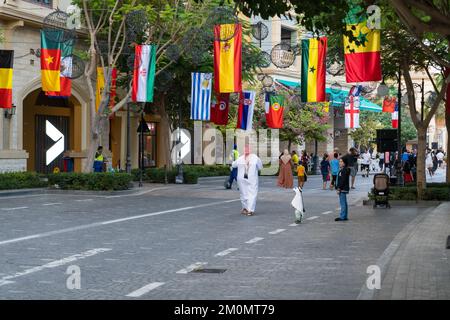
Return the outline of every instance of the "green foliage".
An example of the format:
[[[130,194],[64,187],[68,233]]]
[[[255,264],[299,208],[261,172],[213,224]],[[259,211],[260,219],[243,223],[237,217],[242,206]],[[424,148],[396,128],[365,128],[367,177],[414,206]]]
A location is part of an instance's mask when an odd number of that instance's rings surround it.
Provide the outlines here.
[[[125,190],[129,188],[132,180],[132,176],[126,173],[57,173],[48,175],[48,185],[51,187],[57,187],[66,190],[93,190],[97,191],[104,190]]]
[[[184,183],[189,184],[196,184],[199,177],[225,176],[230,174],[229,166],[221,165],[183,165],[183,171]],[[143,174],[143,181],[147,182],[156,183],[165,183],[165,177],[166,173],[164,168],[147,168]],[[167,183],[175,183],[175,178],[178,174],[178,170],[175,166],[173,169],[167,171]],[[133,169],[132,171],[133,181],[139,181],[140,177],[140,169]]]
[[[10,173],[0,173],[0,190],[20,189],[29,188],[33,188],[46,187],[47,183],[41,179],[41,178],[37,173],[31,172],[14,172]]]
[[[427,188],[423,190],[422,200],[429,201],[450,201],[450,184],[446,183],[431,183],[427,184]],[[416,186],[411,186],[399,187],[395,186],[389,188],[389,200],[406,200],[417,201],[417,190]],[[375,196],[372,190],[369,194],[369,199],[374,200]]]

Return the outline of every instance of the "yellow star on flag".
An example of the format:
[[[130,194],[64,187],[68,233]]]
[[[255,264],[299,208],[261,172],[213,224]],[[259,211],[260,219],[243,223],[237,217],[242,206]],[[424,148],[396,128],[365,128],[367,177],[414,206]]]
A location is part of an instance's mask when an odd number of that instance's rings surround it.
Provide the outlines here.
[[[49,64],[53,63],[54,57],[52,56],[48,56],[50,57],[45,58],[46,62]]]

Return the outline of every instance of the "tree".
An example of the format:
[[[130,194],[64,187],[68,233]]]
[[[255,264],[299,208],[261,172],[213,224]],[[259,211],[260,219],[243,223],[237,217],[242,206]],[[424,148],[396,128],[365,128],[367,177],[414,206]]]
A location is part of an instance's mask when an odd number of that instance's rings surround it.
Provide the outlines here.
[[[184,1],[176,0],[77,0],[75,1],[82,9],[82,16],[87,33],[88,58],[84,74],[89,95],[89,110],[91,117],[90,128],[92,133],[88,150],[87,160],[84,171],[91,171],[94,154],[100,142],[108,149],[109,123],[108,119],[109,115],[121,109],[129,100],[131,93],[129,68],[126,63],[128,56],[132,55],[135,43],[150,44],[157,44],[157,64],[156,77],[176,62],[167,58],[167,51],[170,45],[178,45],[180,55],[197,47],[203,43],[204,35],[198,31],[204,26],[210,17],[211,8],[217,5],[217,1],[210,0],[199,3],[191,0]],[[108,111],[109,97],[109,91],[111,84],[111,67],[118,67],[121,72],[122,79],[121,83],[125,84],[126,93],[123,97],[112,109]],[[98,110],[96,111],[94,86],[95,72],[98,65],[104,68],[109,67],[105,75],[105,85]],[[134,29],[130,30],[126,23],[127,13],[142,11],[144,17],[140,16],[139,25],[134,25]],[[165,114],[164,99],[162,99],[163,118],[167,120],[168,116]]]

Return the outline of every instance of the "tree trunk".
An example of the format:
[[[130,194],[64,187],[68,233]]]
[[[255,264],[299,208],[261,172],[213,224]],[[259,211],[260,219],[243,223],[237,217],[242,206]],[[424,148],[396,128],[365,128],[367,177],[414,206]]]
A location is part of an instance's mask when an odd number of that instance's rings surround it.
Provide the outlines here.
[[[450,164],[449,166],[450,159],[449,155],[450,149],[450,110],[446,110],[445,117],[446,126],[447,134],[447,139],[446,158],[446,182],[449,183],[450,183]],[[448,100],[450,97],[447,97]]]
[[[288,143],[288,150],[290,151],[291,150],[291,146],[292,142],[289,138]]]
[[[427,129],[420,125],[417,131],[418,137],[417,163],[416,169],[417,171],[417,198],[418,200],[422,199],[423,191],[426,187],[426,172],[425,163],[426,141],[426,137]]]

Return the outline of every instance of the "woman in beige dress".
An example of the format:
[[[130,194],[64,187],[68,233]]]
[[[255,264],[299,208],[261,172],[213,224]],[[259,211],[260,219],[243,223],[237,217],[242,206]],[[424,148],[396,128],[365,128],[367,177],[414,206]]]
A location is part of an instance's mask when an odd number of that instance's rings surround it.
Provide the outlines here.
[[[293,172],[292,174],[293,163],[290,155],[288,150],[286,149],[285,149],[282,156],[280,158],[280,167],[277,185],[281,187],[288,188],[293,188]]]

